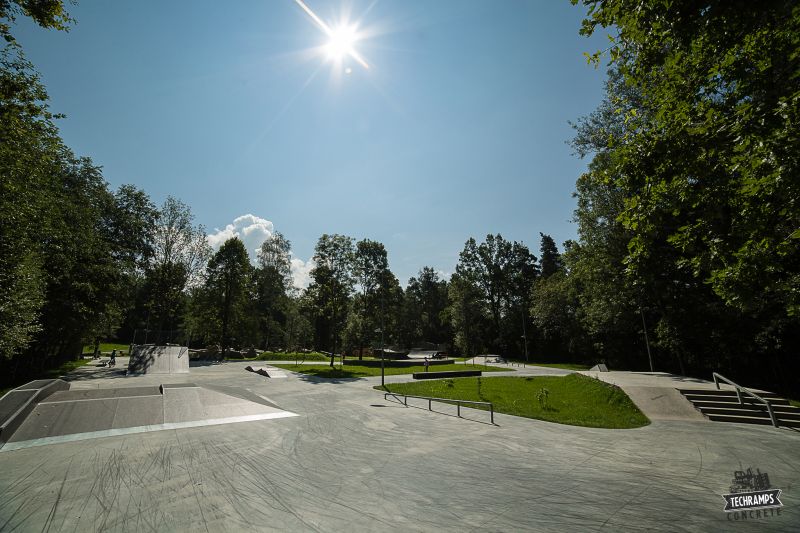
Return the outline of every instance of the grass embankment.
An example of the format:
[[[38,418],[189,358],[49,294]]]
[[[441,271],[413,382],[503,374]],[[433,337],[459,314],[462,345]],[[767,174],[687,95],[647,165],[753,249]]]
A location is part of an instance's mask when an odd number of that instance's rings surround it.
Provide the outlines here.
[[[576,373],[563,377],[547,376],[462,378],[391,384],[384,387],[392,392],[431,397],[492,402],[496,412],[577,426],[623,429],[641,427],[649,424],[649,420],[620,388]],[[380,385],[374,389],[385,390]]]
[[[337,364],[332,368],[328,365],[292,365],[285,364],[273,366],[296,372],[323,378],[357,378],[381,375],[381,368],[349,364],[342,366]],[[385,367],[385,375],[398,375],[425,372],[424,364],[406,367]],[[462,364],[447,364],[445,365],[432,365],[428,371],[463,371],[466,367]],[[468,364],[467,369],[472,370],[480,370],[486,372],[508,371],[509,369],[478,365],[472,366]]]
[[[36,379],[55,379],[80,367],[91,362],[91,359],[81,359],[64,362],[58,367],[45,371],[37,377],[18,382],[7,388],[0,389],[0,397],[10,390]]]
[[[317,361],[328,361],[330,357],[318,352],[305,353],[299,352],[263,352],[255,358],[256,360],[273,361],[290,361],[294,360]]]
[[[127,353],[131,345],[126,344],[114,343],[100,343],[99,347],[101,352],[110,352],[115,349],[119,351],[123,351]],[[94,345],[84,345],[82,353],[84,354],[88,354],[90,355],[94,353]]]

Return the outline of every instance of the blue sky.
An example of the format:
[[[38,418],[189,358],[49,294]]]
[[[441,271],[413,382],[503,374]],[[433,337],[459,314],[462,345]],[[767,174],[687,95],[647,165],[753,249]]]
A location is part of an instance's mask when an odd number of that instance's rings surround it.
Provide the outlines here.
[[[585,167],[564,142],[572,136],[568,122],[590,112],[600,103],[605,72],[587,65],[582,53],[605,47],[603,34],[588,40],[577,35],[584,10],[565,0],[532,1],[464,0],[305,1],[331,27],[348,15],[365,35],[355,46],[371,67],[367,70],[350,58],[338,67],[318,50],[328,39],[293,0],[217,2],[114,2],[83,0],[69,11],[78,21],[69,33],[46,31],[20,20],[15,33],[49,89],[52,110],[68,116],[59,122],[64,140],[77,154],[92,157],[113,187],[130,182],[146,190],[158,205],[170,194],[190,205],[197,220],[219,237],[238,232],[251,248],[270,231],[278,230],[292,241],[299,277],[321,233],[340,233],[384,242],[389,252],[390,266],[403,284],[425,265],[450,274],[466,239],[499,232],[507,239],[523,241],[538,255],[539,231],[551,234],[559,244],[577,234],[572,219],[574,183]]]

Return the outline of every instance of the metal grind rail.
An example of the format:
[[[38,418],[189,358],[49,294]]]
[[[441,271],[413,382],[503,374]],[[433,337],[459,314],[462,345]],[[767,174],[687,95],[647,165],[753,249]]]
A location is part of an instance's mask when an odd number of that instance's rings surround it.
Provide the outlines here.
[[[494,416],[493,404],[490,402],[485,402],[464,400],[441,398],[423,396],[409,395],[401,393],[385,392],[384,397],[385,401],[389,395],[393,396],[399,400],[398,396],[402,396],[404,398],[403,403],[407,407],[407,399],[412,398],[428,400],[428,410],[432,411],[432,402],[435,401],[443,403],[456,404],[457,406],[457,416],[461,418],[461,404],[480,405],[488,406],[490,411],[490,420],[493,425],[494,423]]]
[[[739,385],[719,374],[715,372],[712,373],[716,387],[719,390],[720,389],[719,380],[723,381],[735,387],[739,404],[744,405],[741,393],[743,392],[761,402],[766,406],[772,422],[773,426],[777,428],[779,425],[778,420],[769,401],[768,401],[754,393],[748,389]]]

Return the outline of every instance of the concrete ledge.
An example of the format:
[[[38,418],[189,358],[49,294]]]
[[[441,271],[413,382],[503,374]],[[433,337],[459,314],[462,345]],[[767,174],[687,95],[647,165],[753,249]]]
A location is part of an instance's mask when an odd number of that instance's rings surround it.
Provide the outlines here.
[[[5,444],[39,402],[56,392],[69,389],[69,384],[61,379],[35,380],[10,391],[0,399],[0,446]]]
[[[473,370],[465,370],[463,371],[440,371],[416,373],[412,373],[413,379],[435,379],[440,378],[463,377],[468,377],[481,376],[483,371]]]

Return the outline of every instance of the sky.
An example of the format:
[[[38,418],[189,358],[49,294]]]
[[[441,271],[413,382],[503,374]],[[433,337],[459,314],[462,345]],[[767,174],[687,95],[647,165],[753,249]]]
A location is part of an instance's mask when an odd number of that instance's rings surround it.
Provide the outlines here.
[[[525,243],[536,256],[542,231],[560,243],[577,235],[572,219],[575,182],[586,167],[566,143],[573,135],[569,123],[591,112],[602,100],[605,71],[588,65],[583,54],[606,47],[604,33],[588,39],[577,35],[585,10],[565,0],[398,0],[304,1],[331,29],[354,25],[358,40],[352,45],[369,69],[348,55],[338,62],[327,53],[328,36],[294,0],[129,2],[82,0],[67,10],[77,21],[68,33],[44,30],[20,18],[14,32],[48,89],[52,111],[67,115],[57,122],[66,143],[78,155],[91,157],[113,189],[128,182],[144,189],[158,206],[171,194],[190,206],[197,222],[206,226],[212,246],[219,246],[227,237],[240,236],[251,253],[276,230],[292,241],[295,284],[307,283],[315,243],[324,232],[382,241],[388,250],[390,266],[403,285],[425,265],[449,276],[468,237],[481,241],[489,233]]]

